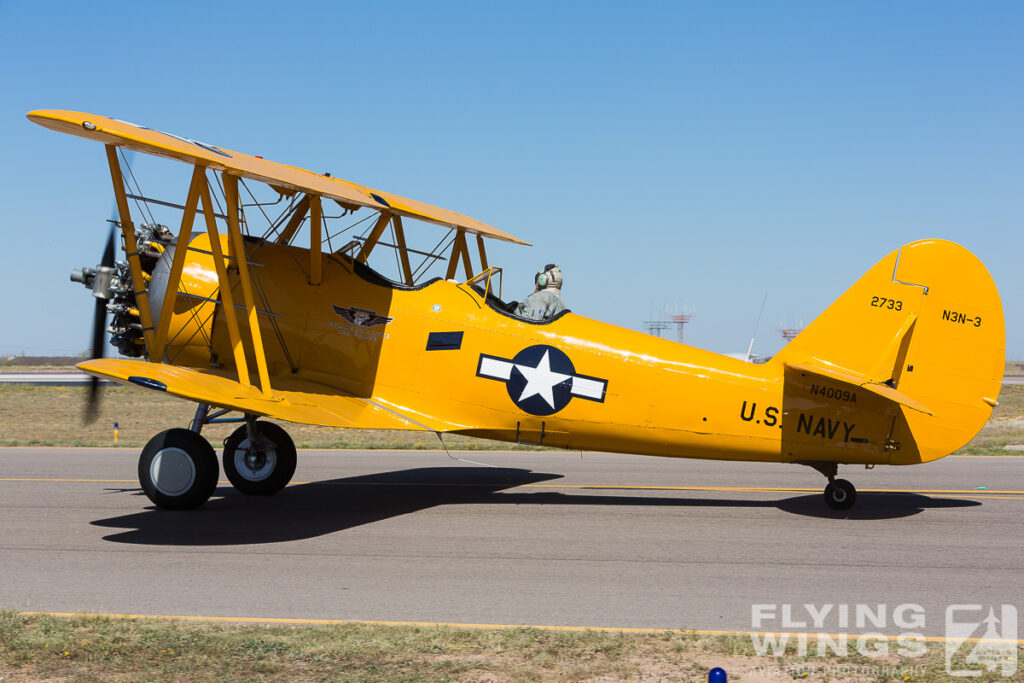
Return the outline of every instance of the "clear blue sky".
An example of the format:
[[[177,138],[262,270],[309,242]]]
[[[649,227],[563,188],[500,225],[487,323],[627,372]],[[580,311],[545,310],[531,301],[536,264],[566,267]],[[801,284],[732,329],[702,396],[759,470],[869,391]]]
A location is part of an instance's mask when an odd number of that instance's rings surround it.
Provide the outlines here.
[[[776,326],[811,320],[877,260],[907,241],[934,236],[963,243],[986,263],[1002,293],[1010,359],[1024,358],[1024,2],[437,3],[125,2],[40,3],[0,0],[0,126],[3,241],[0,250],[0,352],[77,353],[88,346],[92,300],[67,272],[98,261],[112,200],[101,146],[33,126],[23,115],[33,108],[63,108],[99,113],[349,179],[466,213],[530,241],[536,246],[492,245],[490,260],[506,267],[506,299],[529,292],[532,273],[549,260],[563,265],[567,303],[578,313],[637,329],[668,305],[696,309],[686,341],[720,352],[745,350],[765,291],[769,295],[754,351],[771,354],[782,345]]]

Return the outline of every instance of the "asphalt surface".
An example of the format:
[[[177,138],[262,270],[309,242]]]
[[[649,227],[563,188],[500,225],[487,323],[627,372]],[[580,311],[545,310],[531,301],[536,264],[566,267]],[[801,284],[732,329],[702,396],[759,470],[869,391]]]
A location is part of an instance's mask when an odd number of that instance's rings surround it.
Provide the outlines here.
[[[662,628],[843,632],[907,630],[894,612],[926,618],[912,630],[942,636],[946,607],[956,603],[1024,606],[1024,457],[953,458],[910,468],[840,469],[860,490],[857,506],[847,514],[829,511],[821,497],[822,476],[802,466],[709,462],[584,453],[463,453],[458,456],[498,466],[490,468],[451,460],[442,452],[301,452],[294,484],[272,498],[242,496],[225,483],[202,509],[186,513],[154,510],[135,482],[136,453],[130,450],[0,448],[0,608],[36,611],[202,616]],[[853,624],[857,604],[882,614],[885,624]],[[806,604],[836,606],[817,628],[809,622]],[[761,623],[751,623],[752,605],[771,605]],[[841,605],[847,605],[849,624],[839,621]],[[793,618],[781,618],[786,603]]]

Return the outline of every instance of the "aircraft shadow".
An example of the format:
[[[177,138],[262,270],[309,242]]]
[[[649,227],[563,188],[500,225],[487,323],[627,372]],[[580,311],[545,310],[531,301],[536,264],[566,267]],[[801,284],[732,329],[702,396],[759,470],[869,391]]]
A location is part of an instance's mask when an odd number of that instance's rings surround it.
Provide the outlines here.
[[[913,516],[927,509],[966,507],[981,505],[977,500],[934,498],[918,494],[892,493],[858,494],[858,501],[854,509],[846,511],[834,511],[827,507],[821,494],[804,495],[778,500],[749,500],[726,498],[697,498],[636,496],[631,491],[629,495],[612,496],[608,495],[564,494],[556,492],[528,493],[515,492],[501,495],[498,499],[487,501],[492,503],[569,505],[648,506],[709,508],[774,508],[788,513],[825,519],[872,520],[899,518]],[[730,495],[725,492],[713,495]]]
[[[803,495],[780,501],[775,504],[779,509],[794,514],[822,518],[860,520],[876,520],[902,518],[918,514],[927,509],[953,508],[978,506],[982,504],[979,500],[934,497],[913,493],[873,493],[858,493],[856,504],[853,509],[845,511],[833,511],[825,505],[822,494]]]
[[[441,467],[403,470],[289,486],[274,497],[245,496],[228,487],[219,487],[214,497],[198,510],[183,512],[149,508],[141,512],[93,521],[93,525],[125,530],[103,537],[108,541],[127,544],[198,546],[277,543],[316,537],[443,505],[462,504],[627,506],[654,506],[708,508],[775,508],[792,514],[829,519],[871,520],[907,517],[929,509],[981,505],[975,500],[933,498],[915,494],[861,494],[856,508],[847,512],[834,512],[826,507],[820,495],[803,495],[777,500],[652,496],[629,491],[617,495],[585,493],[586,489],[574,489],[572,494],[552,491],[506,491],[522,485],[555,480],[562,475],[513,468]]]
[[[93,525],[131,530],[104,537],[108,541],[137,544],[198,546],[273,543],[311,538],[443,505],[499,502],[501,490],[562,477],[557,474],[538,473],[518,468],[437,467],[402,470],[289,486],[274,496],[250,496],[241,494],[229,486],[218,487],[213,497],[199,509],[190,511],[169,511],[151,507],[140,513],[93,521]]]

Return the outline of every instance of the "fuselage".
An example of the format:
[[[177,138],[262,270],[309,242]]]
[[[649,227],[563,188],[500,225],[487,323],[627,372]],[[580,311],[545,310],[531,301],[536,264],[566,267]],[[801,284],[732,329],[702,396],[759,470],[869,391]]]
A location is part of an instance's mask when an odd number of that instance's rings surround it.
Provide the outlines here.
[[[532,323],[506,313],[495,298],[484,298],[482,288],[439,279],[418,287],[403,287],[344,257],[327,257],[321,284],[309,284],[307,250],[292,246],[249,243],[249,260],[257,288],[257,307],[271,381],[302,380],[372,401],[408,418],[425,429],[578,450],[600,450],[664,456],[783,462],[840,462],[873,464],[920,461],[919,453],[891,451],[894,410],[869,394],[786,375],[780,363],[753,364],[569,313],[544,323]],[[206,235],[193,239],[179,290],[192,296],[178,298],[167,356],[172,363],[203,369],[232,369],[232,354],[221,307],[216,305],[217,281]],[[878,416],[864,412],[875,400]]]

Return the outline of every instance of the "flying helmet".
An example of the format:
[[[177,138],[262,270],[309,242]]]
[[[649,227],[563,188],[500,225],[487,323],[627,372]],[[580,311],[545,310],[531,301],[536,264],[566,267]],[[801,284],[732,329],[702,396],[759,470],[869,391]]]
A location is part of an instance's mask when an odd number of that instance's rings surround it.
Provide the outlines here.
[[[538,291],[547,287],[553,287],[560,290],[563,282],[562,272],[558,265],[552,263],[544,266],[543,270],[535,275],[535,284]]]

